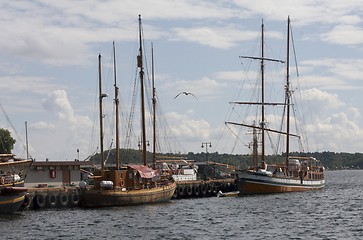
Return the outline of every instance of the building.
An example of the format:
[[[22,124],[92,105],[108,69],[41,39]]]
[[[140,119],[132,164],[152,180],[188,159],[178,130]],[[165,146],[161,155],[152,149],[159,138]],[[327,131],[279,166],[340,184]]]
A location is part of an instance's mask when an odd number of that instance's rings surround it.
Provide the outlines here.
[[[84,174],[79,170],[84,166],[88,166],[91,164],[89,162],[74,160],[76,161],[37,161],[32,164],[27,174],[25,182],[25,186],[30,188],[39,187],[53,187],[74,186],[78,186],[79,182],[84,178]]]

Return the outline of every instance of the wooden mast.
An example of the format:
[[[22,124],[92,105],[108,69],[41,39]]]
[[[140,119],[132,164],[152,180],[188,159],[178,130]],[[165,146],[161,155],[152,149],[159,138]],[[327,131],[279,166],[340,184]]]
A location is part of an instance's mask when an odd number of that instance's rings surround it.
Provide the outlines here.
[[[288,167],[289,161],[289,154],[290,130],[290,88],[289,69],[289,59],[290,39],[290,18],[288,15],[287,38],[287,49],[286,68],[286,78],[285,95],[287,107],[287,114],[286,137],[286,167]]]
[[[104,156],[103,135],[103,120],[102,103],[102,99],[107,95],[103,94],[102,93],[102,81],[101,62],[101,54],[99,54],[99,94],[99,107],[100,133],[100,142],[101,160],[101,175],[103,178],[104,174]]]
[[[260,140],[262,141],[261,146],[261,167],[264,168],[265,168],[265,136],[265,111],[264,106],[265,108],[264,97],[264,24],[262,19],[261,30],[261,55],[261,131],[262,129],[261,135],[262,139]]]
[[[139,15],[139,54],[137,60],[138,58],[138,66],[140,69],[139,73],[140,77],[141,93],[141,120],[142,136],[141,140],[143,157],[144,165],[147,166],[146,149],[146,140],[145,119],[145,113],[144,92],[144,76],[143,61],[143,57],[142,52],[143,54],[142,43],[142,28],[141,15]]]
[[[284,61],[276,59],[269,58],[265,58],[264,53],[264,24],[262,19],[261,30],[261,57],[245,56],[240,56],[240,58],[244,58],[256,60],[261,60],[260,66],[261,76],[261,102],[234,102],[232,103],[240,104],[257,105],[261,105],[261,121],[258,127],[254,124],[252,125],[242,124],[244,123],[227,122],[225,123],[231,124],[249,127],[255,130],[261,130],[261,167],[264,168],[266,167],[265,162],[265,131],[280,133],[285,134],[283,132],[267,128],[265,124],[265,105],[285,105],[285,103],[271,103],[265,102],[265,88],[264,84],[265,80],[264,67],[264,62],[267,61],[284,63]],[[254,151],[257,156],[257,143],[256,139],[254,139],[255,144],[254,146],[255,150]],[[256,157],[253,161],[254,162],[258,161]],[[254,166],[258,167],[258,163]]]
[[[153,43],[152,45],[152,85],[153,93],[152,91],[153,97],[152,95],[153,111],[153,169],[156,169],[156,91],[155,84],[154,65],[154,54]]]
[[[257,168],[258,166],[258,146],[257,129],[255,128],[254,127],[252,131],[253,136],[253,140],[252,144],[253,154],[252,152],[253,158],[253,165],[252,163],[253,168]],[[252,124],[255,125],[255,124],[256,123]]]
[[[120,152],[119,133],[119,101],[118,97],[119,89],[117,86],[116,81],[116,61],[115,46],[115,42],[113,42],[113,49],[114,67],[114,81],[115,97],[114,102],[115,100],[115,111],[116,117],[115,115],[116,126],[116,130],[115,128],[116,134],[116,169],[118,170],[120,167]]]
[[[28,132],[27,121],[25,122],[25,126],[26,140],[26,158],[28,161],[29,157],[28,142]]]

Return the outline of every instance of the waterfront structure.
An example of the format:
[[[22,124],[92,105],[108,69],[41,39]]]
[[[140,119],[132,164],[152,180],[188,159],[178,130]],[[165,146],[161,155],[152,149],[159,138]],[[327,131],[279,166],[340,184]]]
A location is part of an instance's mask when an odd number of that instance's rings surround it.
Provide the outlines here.
[[[30,168],[25,181],[25,186],[29,188],[44,187],[53,187],[74,186],[78,186],[81,181],[86,178],[86,173],[81,172],[81,168],[84,169],[89,169],[91,165],[88,161],[77,161],[79,160],[71,161],[48,161],[35,161]]]

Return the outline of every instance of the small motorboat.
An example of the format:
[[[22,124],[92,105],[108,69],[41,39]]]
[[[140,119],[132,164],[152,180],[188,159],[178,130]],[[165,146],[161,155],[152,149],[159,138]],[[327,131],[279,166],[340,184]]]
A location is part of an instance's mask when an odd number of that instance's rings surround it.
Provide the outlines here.
[[[224,192],[220,191],[217,193],[217,197],[234,197],[239,195],[239,191],[234,191],[222,193]]]

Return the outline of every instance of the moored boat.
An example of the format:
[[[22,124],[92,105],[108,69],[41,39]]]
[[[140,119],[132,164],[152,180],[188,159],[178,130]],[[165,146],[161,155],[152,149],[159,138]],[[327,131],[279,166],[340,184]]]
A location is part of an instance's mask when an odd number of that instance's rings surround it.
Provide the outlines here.
[[[239,195],[239,191],[225,192],[220,191],[217,193],[217,197],[235,197]]]
[[[25,160],[15,159],[15,155],[11,154],[0,154],[0,160],[1,158],[0,167],[0,213],[11,213],[16,211],[20,208],[24,201],[27,190],[24,186],[25,173],[25,169],[32,163],[32,160]]]
[[[140,74],[141,97],[142,131],[142,138],[140,148],[142,145],[142,152],[144,164],[136,165],[127,164],[120,166],[118,132],[118,88],[116,84],[116,72],[115,75],[115,85],[116,133],[116,164],[115,169],[105,169],[104,163],[103,142],[103,128],[102,99],[103,97],[101,83],[101,57],[99,54],[99,89],[100,125],[101,167],[101,171],[95,173],[92,177],[94,181],[94,186],[90,188],[81,185],[82,192],[81,199],[82,197],[81,205],[85,207],[95,207],[118,206],[145,204],[166,202],[170,201],[176,188],[176,184],[170,174],[164,174],[160,171],[156,169],[155,148],[154,149],[154,156],[153,169],[147,165],[146,153],[145,111],[144,106],[144,72],[142,60],[142,54],[141,21],[141,16],[139,16],[139,27],[140,45],[138,59],[138,66]],[[153,89],[153,102],[155,111],[155,89]],[[156,140],[154,136],[154,147]]]
[[[85,207],[95,207],[118,206],[137,205],[141,204],[160,203],[170,201],[174,193],[176,186],[175,182],[166,177],[159,178],[157,171],[143,165],[129,165],[118,171],[116,170],[105,172],[107,176],[109,172],[112,176],[114,174],[113,178],[104,177],[102,181],[95,180],[96,184],[94,188],[83,190],[83,197],[81,204]]]
[[[324,168],[317,159],[309,157],[304,158],[294,159],[300,162],[293,161],[294,164],[290,163],[288,167],[282,164],[280,165],[268,165],[267,169],[257,168],[249,169],[240,173],[237,183],[237,187],[241,192],[243,194],[255,194],[272,193],[295,192],[320,189],[324,187],[325,183],[324,174]],[[291,167],[297,167],[293,170]],[[290,160],[293,160],[291,156]]]
[[[261,114],[252,124],[229,122],[225,123],[246,127],[252,129],[253,137],[252,147],[253,151],[253,162],[252,167],[240,172],[237,181],[237,188],[240,192],[240,195],[253,194],[293,192],[322,189],[325,184],[324,172],[325,170],[320,161],[310,156],[303,156],[299,153],[294,156],[290,153],[290,138],[294,137],[300,140],[300,136],[290,132],[290,121],[294,116],[290,116],[290,108],[294,105],[292,95],[294,91],[291,88],[289,68],[289,59],[290,37],[291,32],[290,27],[290,18],[288,18],[287,37],[287,57],[286,62],[279,60],[264,57],[264,25],[262,22],[261,30],[262,34],[261,57],[240,57],[261,61],[261,82],[259,100],[255,102],[235,102],[233,103],[258,106]],[[277,62],[286,64],[286,82],[284,83],[285,99],[284,103],[269,102],[265,102],[264,74],[265,62]],[[267,164],[265,150],[265,137],[266,133],[277,134],[281,136],[285,136],[286,143],[285,156],[285,161],[279,162],[275,164]],[[286,125],[283,130],[277,130],[267,127],[265,116],[265,106],[283,106],[284,108],[280,126]],[[261,147],[261,154],[259,159],[258,151]],[[259,125],[254,123],[259,120]],[[259,140],[258,135],[262,137]]]

